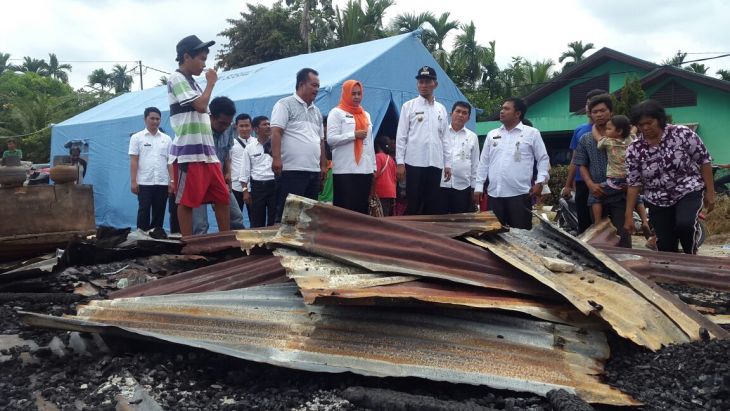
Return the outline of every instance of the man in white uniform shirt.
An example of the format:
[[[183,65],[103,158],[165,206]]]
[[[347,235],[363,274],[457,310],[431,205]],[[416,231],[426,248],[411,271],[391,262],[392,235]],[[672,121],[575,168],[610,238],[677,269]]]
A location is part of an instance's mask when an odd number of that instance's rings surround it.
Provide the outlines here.
[[[252,121],[249,114],[243,113],[236,116],[234,124],[238,133],[230,150],[231,164],[231,182],[232,192],[237,202],[239,209],[243,212],[244,205],[242,184],[243,178],[243,166],[244,150],[251,140],[252,125]]]
[[[151,234],[156,238],[166,238],[163,228],[165,210],[168,194],[172,192],[173,187],[170,177],[168,166],[168,156],[172,138],[158,130],[161,119],[160,110],[155,107],[147,107],[144,112],[145,129],[131,136],[129,147],[130,163],[131,190],[138,198],[137,229],[147,232],[152,230]]]
[[[512,97],[507,99],[503,104],[500,111],[500,120],[502,126],[489,132],[486,137],[478,167],[474,201],[478,202],[482,194],[484,183],[488,180],[488,205],[503,225],[515,228],[532,229],[531,198],[541,195],[544,183],[548,180],[549,158],[539,130],[521,123],[527,111],[526,103],[521,99]],[[535,184],[531,186],[533,166],[536,162],[537,176]]]
[[[253,119],[253,125],[256,135],[256,139],[251,139],[244,153],[242,172],[243,182],[243,197],[249,210],[249,215],[252,228],[274,225],[276,208],[276,182],[274,173],[272,169],[271,142],[271,130],[269,118],[262,116],[258,116]]]
[[[327,162],[324,150],[324,130],[322,114],[314,103],[320,86],[318,72],[310,68],[304,68],[297,73],[295,91],[293,95],[281,99],[274,105],[271,118],[272,136],[272,170],[278,178],[277,189],[276,219],[279,223],[283,213],[286,197],[291,193],[317,200],[321,183],[327,172]]]
[[[451,114],[451,124],[447,131],[447,139],[451,148],[452,157],[451,168],[452,172],[450,180],[441,182],[441,193],[439,197],[440,212],[446,214],[463,213],[474,211],[473,192],[476,182],[477,169],[479,162],[479,142],[475,133],[464,126],[471,116],[471,105],[464,101],[457,101],[453,106]]]
[[[423,214],[438,214],[438,199],[441,180],[448,181],[451,177],[451,152],[446,136],[448,124],[446,107],[435,100],[434,91],[438,85],[435,69],[424,65],[418,70],[416,78],[419,96],[404,103],[401,109],[396,138],[396,160],[398,181],[406,181],[407,215]]]

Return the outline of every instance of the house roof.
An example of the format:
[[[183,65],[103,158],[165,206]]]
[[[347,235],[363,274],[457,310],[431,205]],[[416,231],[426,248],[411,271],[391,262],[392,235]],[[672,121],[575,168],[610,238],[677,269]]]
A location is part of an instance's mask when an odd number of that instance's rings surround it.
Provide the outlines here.
[[[593,69],[608,61],[617,61],[649,71],[656,69],[658,65],[614,50],[609,48],[604,47],[589,56],[579,63],[566,69],[553,80],[537,88],[523,98],[530,104],[534,104],[548,95],[559,89]]]

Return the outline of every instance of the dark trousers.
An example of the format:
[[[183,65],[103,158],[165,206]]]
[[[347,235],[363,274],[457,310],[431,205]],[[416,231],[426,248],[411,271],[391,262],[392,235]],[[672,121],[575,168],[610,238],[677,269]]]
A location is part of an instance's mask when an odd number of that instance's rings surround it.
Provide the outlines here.
[[[610,217],[610,221],[615,227],[620,238],[619,245],[621,247],[628,248],[632,248],[631,236],[624,230],[626,199],[626,195],[619,195],[617,196],[612,196],[602,199],[603,210],[602,217]]]
[[[493,212],[503,226],[507,226],[512,228],[527,229],[532,229],[532,216],[531,211],[532,203],[529,194],[525,194],[511,197],[496,197],[488,196],[488,206]]]
[[[251,179],[251,190],[252,203],[250,209],[250,219],[252,228],[269,226],[274,225],[275,221],[276,205],[276,180],[258,181]]]
[[[651,224],[655,231],[657,239],[657,247],[658,251],[677,252],[679,242],[685,254],[696,254],[698,246],[697,242],[699,235],[699,225],[698,216],[702,209],[704,191],[697,191],[685,195],[674,205],[667,207],[660,207],[647,202],[649,209],[649,217]]]
[[[406,194],[407,202],[406,215],[433,214],[438,214],[438,199],[442,174],[442,169],[435,167],[417,167],[406,164]]]
[[[242,224],[244,219],[244,214],[249,213],[249,224],[251,221],[251,217],[250,213],[251,213],[250,207],[245,204],[243,198],[243,191],[232,190],[231,191],[235,199],[239,209],[241,212]]]
[[[168,185],[139,185],[139,190],[137,195],[138,199],[137,228],[146,231],[156,227],[163,228],[166,201],[168,196]]]
[[[576,211],[578,222],[578,234],[584,232],[592,223],[592,217],[590,208],[587,203],[590,192],[585,182],[583,181],[575,181],[575,197]]]
[[[470,187],[462,190],[458,190],[453,188],[440,188],[440,192],[438,198],[439,210],[439,214],[446,214],[465,213],[474,211],[473,202],[473,197],[472,195],[473,191]]]
[[[333,174],[333,205],[354,211],[364,214],[369,214],[369,205],[368,200],[372,184],[373,174]]]
[[[177,214],[177,204],[175,200],[175,196],[173,195],[168,197],[168,208],[170,219],[170,233],[180,233],[180,229],[179,222]]]
[[[394,215],[395,203],[395,198],[380,198],[380,201],[382,206],[383,212],[383,216],[386,217]]]
[[[294,194],[312,199],[317,201],[320,187],[320,172],[298,171],[283,171],[277,180],[276,217],[276,223],[281,222],[281,220],[285,204],[286,198],[289,194]]]

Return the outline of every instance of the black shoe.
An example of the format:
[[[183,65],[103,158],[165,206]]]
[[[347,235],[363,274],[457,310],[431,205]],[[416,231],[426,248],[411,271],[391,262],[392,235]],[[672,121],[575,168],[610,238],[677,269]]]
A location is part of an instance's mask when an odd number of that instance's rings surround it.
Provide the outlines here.
[[[157,227],[155,227],[154,229],[149,232],[149,236],[154,239],[167,239],[167,235],[163,228]]]

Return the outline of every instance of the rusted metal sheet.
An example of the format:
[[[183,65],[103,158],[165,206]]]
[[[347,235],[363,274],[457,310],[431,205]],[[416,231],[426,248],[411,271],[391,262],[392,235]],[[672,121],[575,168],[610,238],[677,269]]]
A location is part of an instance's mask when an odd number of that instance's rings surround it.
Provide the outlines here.
[[[564,242],[573,252],[582,253],[594,260],[604,272],[616,276],[653,304],[675,322],[693,341],[701,339],[701,330],[706,328],[713,337],[726,339],[730,337],[730,333],[708,320],[701,314],[684,303],[676,296],[662,288],[652,281],[622,266],[603,252],[586,243],[581,241],[570,235],[540,216],[541,223],[534,232],[542,233],[543,236],[559,239],[559,242]]]
[[[468,235],[477,236],[488,233],[497,232],[502,229],[502,225],[493,213],[489,212],[435,215],[398,216],[392,217],[388,217],[388,221],[399,223],[409,227],[423,230],[428,232],[453,238]]]
[[[338,306],[306,306],[296,294],[297,288],[293,283],[222,292],[95,301],[80,308],[76,317],[56,317],[21,312],[22,320],[31,325],[56,328],[119,332],[124,331],[208,350],[249,360],[317,372],[348,372],[376,376],[409,376],[456,383],[469,383],[544,395],[552,389],[563,388],[591,402],[618,405],[637,405],[630,397],[600,382],[598,377],[609,354],[605,336],[600,332],[486,312],[441,309],[417,310]]]
[[[271,241],[278,231],[278,227],[267,227],[269,228],[242,230],[236,231],[236,238],[238,242],[237,246],[239,247],[248,254],[256,247],[264,247]]]
[[[605,328],[603,323],[584,315],[570,305],[519,297],[501,292],[470,286],[429,282],[421,280],[389,285],[355,288],[336,288],[316,289],[299,287],[306,304],[343,304],[350,303],[358,305],[399,305],[409,301],[417,301],[427,303],[470,308],[488,309],[524,313],[543,320],[586,328],[599,329]]]
[[[515,230],[508,233],[482,240],[470,238],[470,242],[482,246],[562,295],[585,315],[596,315],[608,322],[618,334],[652,350],[657,350],[669,344],[689,342],[688,336],[658,309],[625,285],[607,279],[590,270],[582,270],[571,273],[555,273],[544,267],[539,255],[534,252],[534,247],[521,241],[525,236],[525,232]]]
[[[538,282],[481,249],[455,240],[366,215],[327,205],[302,197],[290,195],[287,200],[280,229],[270,243],[275,245],[293,248],[377,272],[386,272],[444,279],[456,282],[528,295],[554,295]]]
[[[270,256],[245,256],[205,267],[173,275],[146,283],[130,287],[111,293],[109,298],[119,298],[160,295],[222,291],[250,287],[259,285],[280,283],[288,281],[285,271],[279,262],[278,257]]]
[[[596,246],[608,245],[609,246],[618,246],[620,239],[616,229],[607,217],[596,224],[592,225],[577,238],[584,242]]]
[[[236,232],[232,231],[223,232],[199,235],[187,236],[182,239],[185,245],[182,249],[183,254],[193,255],[214,253],[231,249],[238,249],[240,245],[236,238]]]
[[[678,283],[698,287],[730,292],[730,257],[712,257],[675,253],[659,252],[650,250],[628,249],[618,247],[600,246],[598,248],[609,255],[625,268],[630,269],[653,281],[660,283]]]
[[[335,262],[325,258],[302,254],[298,251],[280,248],[274,251],[274,255],[280,258],[281,265],[286,269],[288,277],[295,280],[299,287],[305,289],[314,289],[337,288],[343,287],[355,289],[413,281],[419,277],[386,274],[382,273],[373,273],[362,268]]]

